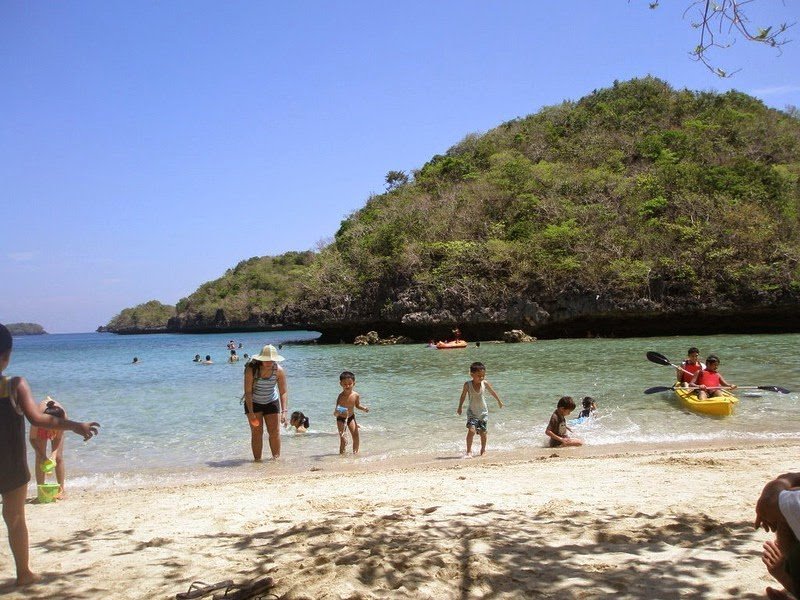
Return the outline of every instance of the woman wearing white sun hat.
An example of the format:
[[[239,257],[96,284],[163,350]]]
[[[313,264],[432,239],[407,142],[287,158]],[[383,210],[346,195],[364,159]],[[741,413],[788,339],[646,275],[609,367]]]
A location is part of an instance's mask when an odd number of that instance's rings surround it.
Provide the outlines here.
[[[253,356],[246,366],[244,378],[244,408],[251,431],[251,446],[255,462],[261,461],[262,453],[264,424],[266,424],[270,449],[274,460],[280,457],[280,425],[285,424],[288,407],[288,394],[285,371],[279,364],[284,359],[273,345],[269,344],[264,346],[259,354]]]

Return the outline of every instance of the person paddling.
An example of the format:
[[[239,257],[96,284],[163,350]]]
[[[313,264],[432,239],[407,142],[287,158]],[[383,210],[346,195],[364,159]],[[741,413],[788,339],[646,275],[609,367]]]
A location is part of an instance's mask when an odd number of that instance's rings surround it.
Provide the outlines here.
[[[715,397],[724,395],[722,388],[736,389],[737,386],[727,382],[718,371],[720,361],[718,357],[712,354],[707,357],[706,362],[706,368],[698,371],[694,376],[691,383],[691,387],[698,387],[696,393],[700,400],[705,400],[711,397]]]
[[[699,361],[699,349],[695,347],[688,348],[687,359],[681,362],[681,368],[676,369],[677,384],[675,385],[682,387],[688,387],[691,383],[696,373],[706,367]]]

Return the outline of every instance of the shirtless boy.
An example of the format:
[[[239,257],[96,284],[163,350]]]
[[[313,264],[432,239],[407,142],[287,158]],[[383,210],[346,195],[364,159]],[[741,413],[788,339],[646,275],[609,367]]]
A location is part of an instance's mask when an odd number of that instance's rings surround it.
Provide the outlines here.
[[[354,391],[355,379],[355,375],[349,371],[345,371],[341,373],[339,378],[342,391],[337,397],[334,412],[340,439],[339,454],[345,454],[346,444],[345,430],[350,430],[353,441],[353,453],[356,454],[359,452],[360,441],[359,430],[355,415],[355,408],[369,413],[369,408],[360,404],[360,397],[358,393]]]

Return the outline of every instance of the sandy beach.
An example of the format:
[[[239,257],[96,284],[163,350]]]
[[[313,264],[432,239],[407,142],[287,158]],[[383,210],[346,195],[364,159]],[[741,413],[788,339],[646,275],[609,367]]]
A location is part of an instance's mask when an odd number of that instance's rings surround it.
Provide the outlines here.
[[[438,459],[400,467],[365,465],[343,459],[341,469],[273,475],[265,463],[262,478],[225,483],[93,493],[75,490],[61,503],[27,506],[33,568],[44,576],[42,583],[23,590],[13,589],[13,564],[5,540],[0,560],[2,593],[21,598],[173,598],[193,581],[246,580],[266,575],[274,576],[276,597],[291,599],[421,598],[442,599],[513,598],[760,598],[770,580],[760,559],[761,544],[769,535],[753,529],[754,503],[764,483],[777,474],[797,469],[798,443],[782,445],[638,451],[635,447],[597,455],[587,451],[536,449],[535,453],[493,454],[470,460]]]

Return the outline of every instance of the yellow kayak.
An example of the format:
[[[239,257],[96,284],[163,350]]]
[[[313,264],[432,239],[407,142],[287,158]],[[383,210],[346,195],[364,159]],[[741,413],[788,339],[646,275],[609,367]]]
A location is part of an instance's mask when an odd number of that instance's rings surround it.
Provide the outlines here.
[[[722,396],[712,397],[705,400],[700,400],[697,396],[694,389],[677,387],[674,391],[684,407],[692,411],[704,414],[719,416],[728,416],[732,414],[734,405],[738,402],[737,398],[724,389]]]

